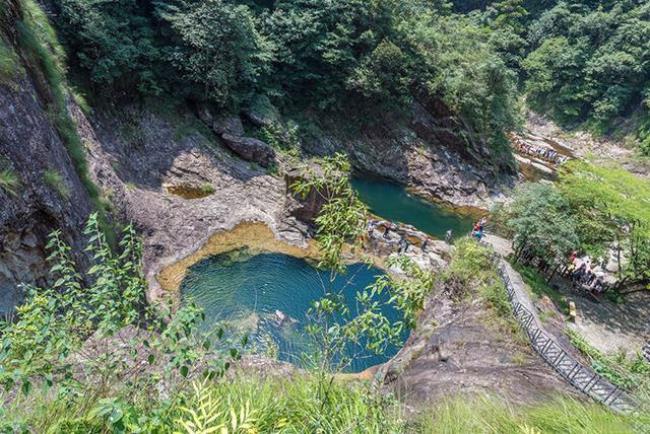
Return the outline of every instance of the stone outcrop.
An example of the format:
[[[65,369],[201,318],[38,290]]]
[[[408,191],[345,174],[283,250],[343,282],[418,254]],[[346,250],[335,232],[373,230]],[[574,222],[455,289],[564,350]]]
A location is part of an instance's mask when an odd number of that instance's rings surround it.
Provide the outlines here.
[[[226,146],[236,154],[245,160],[255,162],[266,168],[270,167],[275,157],[275,152],[269,145],[262,141],[254,138],[246,137],[239,137],[228,134],[222,134],[221,137]]]
[[[304,180],[306,176],[318,176],[317,173],[307,174],[302,168],[289,168],[284,175],[287,188],[287,193],[296,199],[298,204],[292,211],[292,215],[303,222],[313,225],[316,218],[325,202],[324,196],[314,189],[310,190],[304,197],[293,192],[291,187],[298,181]]]
[[[217,136],[221,138],[226,147],[237,155],[245,160],[257,163],[266,168],[270,167],[275,160],[275,152],[271,146],[264,142],[258,139],[250,137],[246,137],[242,122],[240,117],[235,115],[216,115],[208,106],[203,106],[198,109],[198,116]]]
[[[527,345],[510,339],[500,330],[486,319],[485,305],[478,299],[460,303],[454,302],[442,293],[431,297],[426,303],[415,329],[402,349],[393,359],[381,367],[376,378],[380,378],[383,388],[403,397],[414,408],[424,408],[442,399],[459,394],[476,395],[497,393],[514,403],[540,402],[560,392],[571,395],[575,394],[542,359],[536,356]]]
[[[395,255],[402,255],[410,258],[424,270],[436,271],[444,267],[449,259],[450,247],[446,242],[433,239],[412,226],[403,224],[396,224],[383,220],[372,219],[368,222],[366,233],[364,237],[364,247],[367,252],[377,257],[389,257]]]

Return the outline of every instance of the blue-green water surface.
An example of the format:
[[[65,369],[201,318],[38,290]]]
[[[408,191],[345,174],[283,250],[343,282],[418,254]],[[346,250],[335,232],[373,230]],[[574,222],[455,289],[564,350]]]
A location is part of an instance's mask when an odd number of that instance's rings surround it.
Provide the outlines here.
[[[462,216],[440,206],[426,201],[410,194],[400,185],[383,180],[360,178],[353,178],[352,184],[362,200],[369,208],[372,213],[387,220],[409,224],[435,238],[444,239],[447,230],[451,229],[455,238],[466,235],[471,231],[472,225],[471,217]]]
[[[313,302],[323,297],[329,274],[318,270],[305,260],[281,254],[270,253],[248,256],[236,252],[214,256],[191,267],[181,286],[182,295],[186,300],[189,296],[204,308],[206,316],[205,327],[211,327],[223,321],[230,325],[231,333],[249,335],[250,347],[270,354],[282,360],[305,366],[304,355],[313,356],[315,350],[305,328],[308,323],[307,313]],[[337,277],[332,286],[336,291],[341,290],[347,305],[353,314],[357,312],[356,293],[371,283],[383,272],[376,268],[361,264],[354,264],[347,267],[347,273]],[[354,372],[385,362],[399,350],[391,345],[383,354],[377,355],[359,347],[350,348],[350,353],[356,354],[348,370]],[[392,322],[401,319],[400,313],[390,306],[384,306],[383,312]],[[279,325],[276,309],[288,317],[283,323]]]

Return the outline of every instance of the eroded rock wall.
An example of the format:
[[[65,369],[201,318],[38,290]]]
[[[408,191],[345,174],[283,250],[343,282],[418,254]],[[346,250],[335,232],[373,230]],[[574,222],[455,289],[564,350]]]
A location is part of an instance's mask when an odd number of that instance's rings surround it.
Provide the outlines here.
[[[517,178],[514,160],[496,155],[496,151],[488,146],[467,139],[459,125],[440,108],[426,107],[414,102],[408,117],[397,119],[386,118],[361,127],[352,137],[337,133],[336,125],[326,128],[319,139],[310,145],[314,153],[327,153],[343,150],[349,153],[357,170],[393,180],[406,186],[421,196],[453,205],[488,209],[492,204],[505,200],[505,193],[515,185]]]
[[[16,180],[10,184],[0,184],[0,314],[10,311],[22,297],[21,291],[18,287],[19,283],[46,284],[47,269],[45,247],[47,235],[55,229],[61,229],[66,240],[74,246],[76,252],[83,251],[82,228],[91,210],[90,201],[66,149],[51,119],[49,107],[51,99],[48,88],[36,66],[25,63],[17,52],[19,66],[15,75],[0,82],[0,171],[4,172],[4,176]],[[0,36],[15,51],[12,30],[4,24]]]

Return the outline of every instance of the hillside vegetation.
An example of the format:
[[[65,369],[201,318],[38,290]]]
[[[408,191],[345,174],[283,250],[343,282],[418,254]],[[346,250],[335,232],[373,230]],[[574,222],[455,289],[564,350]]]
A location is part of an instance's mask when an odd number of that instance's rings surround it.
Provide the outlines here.
[[[41,102],[94,206],[84,232],[87,244],[74,252],[64,231],[53,230],[44,246],[50,271],[46,279],[24,287],[25,299],[12,316],[0,321],[0,432],[5,433],[522,433],[631,433],[648,431],[647,413],[619,415],[602,406],[561,396],[517,404],[492,396],[448,397],[413,413],[379,381],[344,374],[360,348],[377,353],[403,343],[400,336],[418,327],[433,293],[439,290],[454,303],[475,303],[506,340],[523,340],[490,250],[466,236],[439,255],[447,268],[436,274],[404,256],[385,262],[393,270],[357,292],[353,310],[333,284],[352,254],[362,253],[369,212],[349,183],[353,167],[343,153],[304,160],[314,173],[280,185],[279,202],[317,197],[319,211],[299,240],[313,239],[319,250],[323,294],[307,312],[306,336],[313,341],[313,353],[303,355],[310,363],[301,369],[264,358],[262,368],[249,358],[249,339],[218,326],[206,331],[204,312],[190,300],[149,299],[139,230],[150,237],[152,232],[125,221],[98,185],[106,174],[88,158],[94,150],[82,137],[71,107],[81,105],[91,125],[93,106],[120,108],[139,102],[173,101],[191,108],[208,108],[218,115],[254,111],[279,114],[277,118],[301,121],[290,125],[249,125],[250,117],[236,117],[242,135],[258,136],[282,157],[300,160],[302,135],[321,133],[319,121],[351,128],[381,126],[399,133],[399,123],[420,108],[469,148],[479,146],[496,152],[454,152],[475,157],[485,167],[511,161],[508,133],[522,128],[525,107],[546,115],[566,128],[586,128],[598,134],[627,135],[643,155],[650,156],[650,3],[640,0],[111,0],[13,0],[0,3],[0,87],[16,90],[25,79],[37,82],[34,100]],[[650,290],[650,188],[648,182],[616,166],[595,166],[583,160],[562,165],[556,183],[523,184],[493,217],[513,240],[514,256],[528,255],[553,277],[573,249],[598,258],[618,249],[616,296]],[[648,365],[638,354],[625,377],[605,366],[601,369],[618,385],[638,394],[647,409]],[[28,198],[30,185],[0,154],[0,193],[17,201]],[[68,203],[76,200],[59,171],[48,168],[38,179]],[[226,175],[280,180],[278,166],[259,167],[250,161],[250,173],[238,166]],[[573,343],[596,365],[614,362],[574,336]],[[199,192],[209,196],[228,186],[205,176]],[[236,160],[238,153],[224,153],[218,158],[224,167]],[[387,304],[401,313],[396,321],[381,312]],[[140,125],[135,121],[124,134],[138,136]],[[407,252],[410,243],[402,236],[398,253]],[[438,347],[439,362],[450,360]],[[112,238],[123,222],[120,241]],[[215,210],[206,206],[200,218]],[[88,105],[75,89],[83,89]]]
[[[598,133],[626,132],[639,142],[641,152],[649,153],[647,92],[650,76],[647,58],[650,35],[650,4],[633,0],[552,1],[538,2],[515,0],[460,2],[412,0],[403,1],[233,0],[189,0],[89,2],[82,0],[52,0],[58,12],[56,24],[68,49],[71,64],[81,69],[89,87],[105,95],[121,96],[170,94],[210,103],[233,111],[256,103],[259,96],[267,97],[284,112],[299,112],[302,108],[339,115],[343,112],[366,121],[382,113],[408,111],[410,101],[417,100],[426,105],[442,103],[461,121],[472,139],[496,144],[503,141],[503,131],[518,127],[520,96],[525,96],[528,105],[567,126],[586,126]]]

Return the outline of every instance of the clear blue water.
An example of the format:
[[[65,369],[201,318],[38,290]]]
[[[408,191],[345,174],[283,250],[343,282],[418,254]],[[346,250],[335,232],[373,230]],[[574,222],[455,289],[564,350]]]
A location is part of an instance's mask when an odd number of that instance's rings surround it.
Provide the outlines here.
[[[192,297],[206,311],[205,329],[225,324],[231,335],[249,335],[249,349],[300,365],[308,364],[307,360],[314,352],[314,346],[304,329],[308,322],[307,313],[313,302],[323,297],[328,274],[319,271],[306,261],[285,255],[269,253],[251,256],[242,250],[209,258],[192,267],[180,288],[184,298]],[[410,224],[434,237],[444,238],[447,229],[452,229],[455,237],[463,236],[471,230],[472,220],[408,194],[403,187],[390,182],[357,178],[353,180],[353,186],[373,213],[385,219]],[[348,308],[354,313],[357,309],[355,298],[357,292],[373,282],[382,271],[362,264],[349,265],[346,275],[338,276],[332,287],[343,291]],[[380,356],[357,347],[348,349],[356,355],[348,371],[358,372],[388,360],[398,351],[398,347],[390,347]],[[384,314],[392,321],[400,320],[400,313],[385,305]],[[289,318],[279,325],[276,310]]]
[[[473,224],[471,217],[461,216],[441,206],[426,201],[410,194],[400,185],[386,181],[371,179],[353,178],[352,184],[362,200],[369,208],[372,213],[387,220],[409,224],[435,238],[444,239],[447,230],[451,229],[455,238],[463,236],[470,232]]]
[[[313,302],[324,296],[324,284],[330,275],[316,269],[305,260],[281,254],[270,253],[248,256],[242,251],[212,257],[192,266],[182,284],[181,289],[184,299],[191,297],[205,309],[206,319],[205,328],[224,322],[233,334],[248,334],[252,349],[275,356],[280,360],[292,362],[303,366],[307,363],[302,356],[312,354],[314,349],[310,338],[304,330],[308,322],[307,313]],[[332,285],[337,290],[342,290],[348,307],[353,313],[357,310],[355,298],[357,291],[369,285],[383,271],[360,263],[348,266],[347,273],[338,277]],[[377,355],[359,347],[349,349],[355,357],[348,371],[357,372],[386,361],[399,350],[392,345],[383,355]],[[384,313],[392,322],[401,319],[400,313],[389,306],[384,306]],[[282,326],[278,325],[276,309],[294,320],[286,320]]]

